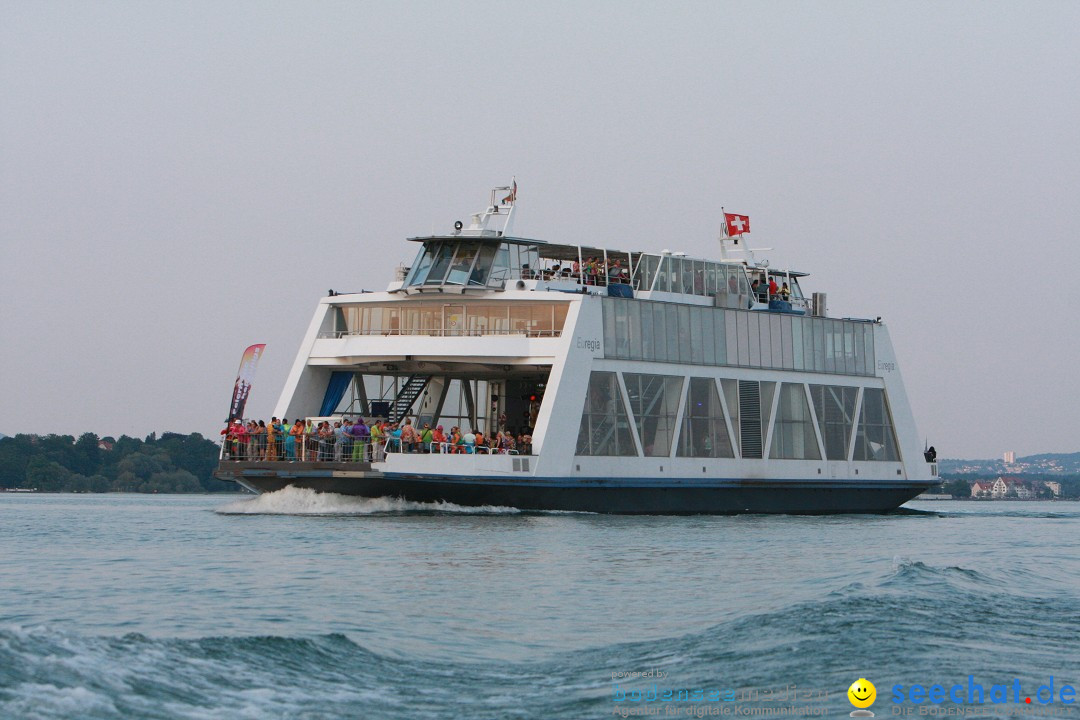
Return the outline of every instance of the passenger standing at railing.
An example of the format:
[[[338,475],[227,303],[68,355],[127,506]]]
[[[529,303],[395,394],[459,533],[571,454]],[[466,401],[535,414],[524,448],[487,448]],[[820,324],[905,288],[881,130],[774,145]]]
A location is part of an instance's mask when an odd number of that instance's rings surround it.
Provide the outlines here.
[[[321,461],[326,461],[332,458],[333,431],[328,421],[322,421],[319,426],[316,434],[318,446],[317,460]]]
[[[246,434],[246,444],[247,446],[245,454],[248,459],[257,460],[263,459],[265,455],[265,448],[260,442],[258,421],[249,421],[245,426]],[[265,436],[261,440],[265,443]]]
[[[411,419],[407,418],[400,432],[401,450],[404,453],[411,453],[415,452],[415,445],[417,441],[417,435],[411,423]]]
[[[282,460],[285,458],[285,442],[289,427],[287,420],[288,419],[282,418],[277,427],[277,457]]]
[[[243,460],[243,449],[242,442],[244,434],[244,427],[241,419],[237,419],[222,432],[225,436],[225,441],[228,453],[233,460]]]
[[[431,444],[433,441],[433,433],[429,423],[425,423],[423,429],[420,433],[420,451],[423,453],[429,453],[431,450]]]
[[[286,459],[295,461],[297,458],[297,444],[300,443],[302,449],[304,425],[302,420],[297,420],[295,424],[291,427],[286,443]]]
[[[486,449],[486,445],[485,438],[482,431],[477,430],[474,434],[474,439],[475,445],[478,449],[482,447]]]
[[[370,437],[373,451],[372,456],[374,461],[381,462],[384,457],[383,441],[385,437],[385,422],[377,421],[370,426]]]
[[[233,459],[232,438],[233,440],[232,423],[227,423],[226,427],[218,433],[222,439],[222,459]]]
[[[337,463],[342,461],[344,446],[344,429],[341,421],[335,421],[333,428],[333,435],[334,441],[333,458]]]
[[[342,448],[341,453],[343,461],[349,462],[352,457],[352,453],[354,441],[351,431],[353,422],[347,418],[344,418],[342,426],[343,431],[341,440],[342,442]]]
[[[774,277],[770,277],[768,285],[769,300],[776,299],[779,289]]]
[[[247,428],[242,422],[238,421],[238,424],[235,431],[237,436],[238,455],[241,460],[247,460],[251,459],[249,455],[249,440]]]
[[[352,446],[351,457],[354,462],[364,461],[366,458],[366,446],[371,438],[371,434],[362,417],[360,418],[348,428],[348,433],[350,437]]]
[[[265,433],[265,437],[267,442],[267,447],[265,457],[266,461],[274,461],[277,459],[276,452],[276,444],[275,440],[276,436],[277,428],[276,418],[273,418],[270,424],[262,428]]]
[[[242,438],[243,449],[242,453],[246,460],[252,460],[263,459],[255,452],[254,445],[254,437],[253,433],[257,425],[254,421],[248,421],[244,426],[245,434]]]
[[[447,441],[447,439],[443,432],[443,425],[438,425],[432,434],[432,452],[441,453],[445,451],[444,445]]]
[[[624,282],[623,270],[621,266],[620,261],[616,258],[611,267],[609,273],[609,283],[620,283]]]
[[[312,461],[316,459],[315,450],[317,438],[316,437],[317,430],[312,421],[308,419],[305,426],[303,456],[304,460]]]
[[[787,283],[785,281],[781,287],[779,293],[782,300],[786,301],[790,301],[790,290]]]

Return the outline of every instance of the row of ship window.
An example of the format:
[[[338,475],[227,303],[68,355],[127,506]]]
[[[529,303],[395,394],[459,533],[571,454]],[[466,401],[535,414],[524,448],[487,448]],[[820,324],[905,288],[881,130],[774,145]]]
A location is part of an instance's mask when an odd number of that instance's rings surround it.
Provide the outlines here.
[[[333,334],[338,337],[345,335],[458,335],[523,334],[541,336],[557,336],[561,334],[569,305],[565,303],[524,302],[512,303],[472,302],[448,303],[438,301],[379,304],[370,303],[346,305],[336,307]]]
[[[827,460],[899,461],[900,455],[885,392],[882,388],[725,379],[595,371],[591,373],[576,448],[577,456],[630,456],[675,457],[714,458],[753,458],[822,460],[822,451]],[[682,422],[677,422],[682,404]]]
[[[868,322],[697,306],[635,299],[605,298],[603,302],[604,357],[618,359],[794,370],[872,376],[875,372],[875,354],[873,324]]]

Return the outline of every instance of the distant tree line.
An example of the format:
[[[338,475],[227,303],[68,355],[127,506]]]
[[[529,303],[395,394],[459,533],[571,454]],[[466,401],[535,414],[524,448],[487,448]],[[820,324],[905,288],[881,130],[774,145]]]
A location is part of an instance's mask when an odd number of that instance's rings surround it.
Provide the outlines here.
[[[101,438],[90,432],[78,436],[21,434],[0,439],[0,489],[24,488],[57,492],[106,492],[175,493],[236,491],[235,485],[211,477],[218,461],[218,445],[195,432],[189,435],[167,432],[158,437],[154,432],[143,440],[126,436]]]
[[[1061,494],[1059,499],[1080,499],[1080,474],[1057,475],[1053,474],[1024,474],[1010,473],[1009,477],[1015,477],[1027,483],[1033,490],[1037,499],[1053,499],[1053,492],[1045,486],[1044,481],[1050,481],[1061,483]],[[937,491],[958,498],[971,498],[971,487],[977,481],[993,481],[1002,473],[990,474],[976,474],[960,473],[950,474],[942,473],[943,482]]]

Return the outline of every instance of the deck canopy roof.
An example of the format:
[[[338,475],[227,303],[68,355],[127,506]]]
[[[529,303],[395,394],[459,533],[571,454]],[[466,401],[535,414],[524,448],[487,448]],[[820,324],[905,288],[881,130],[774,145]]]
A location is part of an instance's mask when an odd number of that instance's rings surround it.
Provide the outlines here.
[[[605,248],[585,245],[551,243],[541,240],[508,236],[435,235],[411,237],[407,240],[411,242],[428,243],[437,241],[454,242],[476,242],[497,246],[504,243],[527,247],[536,250],[539,258],[571,262],[592,257],[602,258],[606,255],[612,259],[631,256],[636,266],[639,257],[644,255],[660,256],[664,254],[658,251],[625,250]],[[698,256],[680,255],[688,259],[733,264],[744,264],[742,260],[706,258]],[[803,277],[809,274],[804,272],[772,268],[767,271],[772,274]]]
[[[593,283],[598,276],[622,284],[631,283],[639,290],[652,289],[701,295],[715,293],[720,287],[714,277],[731,275],[749,291],[745,272],[766,273],[774,277],[802,277],[805,273],[762,267],[747,267],[742,260],[720,260],[689,257],[682,253],[615,250],[587,245],[549,243],[544,241],[490,233],[482,235],[454,234],[408,238],[423,245],[404,280],[402,289],[408,292],[438,291],[449,288],[504,288],[509,280],[537,278],[577,280],[583,284]],[[594,258],[601,263],[601,270],[586,277],[584,262]],[[670,290],[669,278],[683,278],[675,281],[680,290]]]
[[[438,241],[457,242],[477,242],[485,244],[498,245],[505,243],[534,248],[541,258],[565,261],[578,261],[579,255],[583,259],[591,257],[602,257],[606,254],[612,257],[631,255],[635,258],[645,253],[638,251],[615,250],[583,245],[556,244],[534,239],[504,236],[438,235],[440,236],[416,237],[408,238],[408,241],[426,243]]]

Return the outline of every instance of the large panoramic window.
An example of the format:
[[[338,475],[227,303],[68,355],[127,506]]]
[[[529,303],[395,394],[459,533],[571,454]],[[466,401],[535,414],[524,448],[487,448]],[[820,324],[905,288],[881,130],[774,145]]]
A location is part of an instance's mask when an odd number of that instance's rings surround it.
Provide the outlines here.
[[[670,455],[674,435],[675,421],[681,394],[682,377],[643,374],[625,373],[624,378],[631,407],[645,455],[665,457]]]
[[[875,375],[874,325],[870,322],[687,305],[627,298],[603,298],[604,353],[607,358],[705,365],[720,365],[868,376]],[[686,262],[661,264],[659,273],[686,273]],[[679,270],[664,270],[677,265]]]
[[[795,383],[781,383],[776,419],[774,424],[770,457],[774,459],[821,459],[813,421],[807,400],[804,385]]]
[[[681,457],[733,458],[734,454],[715,381],[711,378],[692,377],[689,381],[687,392],[687,399],[677,453]]]
[[[591,373],[582,416],[576,450],[576,455],[589,456],[634,456],[638,454],[633,439],[628,418],[616,374],[612,372],[595,371]]]
[[[518,302],[514,303],[460,302],[454,303],[432,302],[402,302],[384,305],[370,303],[341,306],[335,317],[334,336],[354,335],[454,335],[523,334],[534,337],[560,336],[568,310],[568,303]]]
[[[848,447],[855,418],[854,417],[858,388],[845,386],[819,385],[810,385],[810,390],[825,446],[827,460],[848,460]]]
[[[899,453],[890,412],[884,390],[879,388],[864,388],[863,399],[854,452],[854,460],[885,461],[899,461]]]

